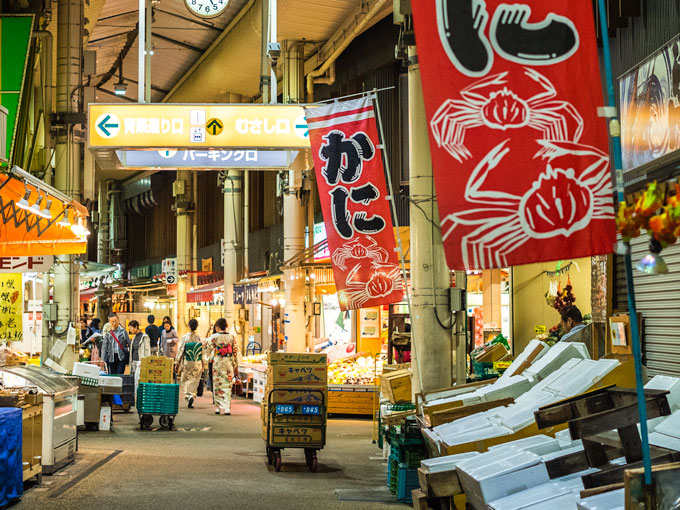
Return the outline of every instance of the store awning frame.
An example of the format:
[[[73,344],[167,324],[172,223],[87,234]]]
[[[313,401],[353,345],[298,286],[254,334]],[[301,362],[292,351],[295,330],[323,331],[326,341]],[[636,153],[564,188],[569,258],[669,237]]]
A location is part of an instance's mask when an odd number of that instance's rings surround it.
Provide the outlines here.
[[[188,292],[187,293],[187,302],[191,303],[212,302],[215,293],[223,292],[224,280],[220,280],[215,282],[204,285]]]

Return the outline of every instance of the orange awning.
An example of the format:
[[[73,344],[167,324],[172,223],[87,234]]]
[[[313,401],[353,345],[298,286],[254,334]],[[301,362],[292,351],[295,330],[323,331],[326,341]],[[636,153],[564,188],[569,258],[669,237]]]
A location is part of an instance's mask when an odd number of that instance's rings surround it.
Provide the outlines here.
[[[12,175],[0,174],[0,256],[24,256],[78,254],[86,252],[88,231],[85,226],[85,220],[88,215],[87,209],[77,202],[69,199],[46,184],[32,184],[39,182],[37,178],[25,181]]]

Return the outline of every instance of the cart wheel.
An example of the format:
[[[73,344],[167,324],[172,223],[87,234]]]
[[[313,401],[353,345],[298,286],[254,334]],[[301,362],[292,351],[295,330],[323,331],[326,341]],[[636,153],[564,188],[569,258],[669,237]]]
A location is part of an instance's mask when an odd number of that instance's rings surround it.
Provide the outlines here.
[[[274,461],[274,457],[271,448],[267,447],[267,448],[266,452],[268,461],[268,465],[273,465]]]
[[[153,415],[142,415],[140,418],[140,425],[144,425],[143,426],[148,428],[149,427],[153,424]]]
[[[279,472],[281,468],[281,463],[282,463],[280,450],[274,453],[274,467],[276,472]]]
[[[159,426],[165,429],[168,429],[170,425],[170,417],[166,415],[163,415],[159,417]]]
[[[317,470],[318,466],[318,462],[316,454],[314,453],[310,460],[309,467],[310,472],[315,473]]]
[[[174,416],[169,418],[169,427],[168,425],[169,430],[173,430],[174,426]]]
[[[312,455],[312,450],[306,448],[304,449],[305,461],[307,466],[310,467],[311,463]]]

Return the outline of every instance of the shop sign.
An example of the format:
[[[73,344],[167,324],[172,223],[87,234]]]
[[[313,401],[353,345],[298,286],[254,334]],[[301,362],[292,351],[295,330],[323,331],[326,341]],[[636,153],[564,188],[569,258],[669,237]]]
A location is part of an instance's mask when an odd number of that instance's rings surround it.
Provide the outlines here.
[[[678,82],[678,57],[680,53],[680,36],[678,36],[621,77],[619,83],[622,132],[621,140],[622,144],[623,170],[629,170],[680,149],[680,86]]]
[[[151,278],[151,266],[147,265],[148,266],[139,266],[135,267],[130,270],[130,276],[132,279]]]
[[[313,230],[314,234],[314,244],[316,244],[327,239],[325,224],[323,222],[319,222],[314,224]],[[330,251],[327,246],[317,253],[314,254],[314,261],[326,260],[330,259]]]
[[[234,150],[216,149],[190,150],[165,149],[156,151],[136,150],[117,150],[116,153],[123,166],[129,169],[150,168],[175,168],[222,169],[226,168],[271,169],[287,169],[297,157],[298,151]]]
[[[22,322],[23,304],[22,289],[23,291],[22,277],[22,273],[14,273],[10,274],[0,274],[0,342],[21,342],[23,339],[23,326]]]
[[[303,109],[300,105],[273,105],[251,104],[245,105],[221,104],[89,104],[89,147],[128,147],[168,149],[225,148],[254,149],[309,149],[309,137]],[[217,118],[223,127],[217,130],[206,121]]]
[[[233,284],[233,300],[234,304],[239,304],[244,305],[258,303],[258,283],[252,284]]]
[[[372,98],[363,98],[356,100],[339,102],[306,110],[317,181],[340,306],[342,310],[354,309],[398,302],[403,299],[404,285],[398,260],[382,159],[382,149],[378,135]]]
[[[172,285],[177,283],[178,277],[177,259],[175,258],[162,259],[162,272],[164,273],[167,286],[168,285]]]
[[[201,264],[203,273],[204,272],[213,272],[212,263],[213,260],[211,256],[210,258],[205,259],[201,259]]]
[[[545,334],[547,330],[546,326],[544,325],[535,325],[534,329],[534,333],[538,335]]]
[[[0,273],[20,273],[33,272],[40,273],[49,271],[53,265],[54,257],[49,255],[43,256],[26,256],[0,257]]]
[[[508,4],[502,0],[471,1],[443,0],[435,2],[412,2],[413,14],[442,234],[448,267],[455,270],[493,268],[610,253],[615,243],[614,207],[609,162],[606,120],[597,116],[603,102],[592,5],[566,0],[543,1],[531,0]]]

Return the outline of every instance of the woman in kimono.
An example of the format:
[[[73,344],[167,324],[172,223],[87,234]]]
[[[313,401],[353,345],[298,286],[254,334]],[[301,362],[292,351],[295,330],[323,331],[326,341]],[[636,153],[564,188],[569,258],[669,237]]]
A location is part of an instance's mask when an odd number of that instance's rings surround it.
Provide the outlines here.
[[[222,410],[225,415],[230,415],[232,385],[234,378],[238,376],[238,347],[235,338],[231,335],[227,333],[227,321],[223,318],[219,318],[215,324],[214,333],[208,340],[208,346],[213,364],[213,399],[216,407],[215,414],[219,415]]]
[[[192,318],[188,324],[191,331],[182,337],[179,344],[177,354],[175,359],[176,365],[181,373],[180,386],[184,390],[185,399],[188,403],[188,408],[193,408],[194,403],[196,396],[197,389],[205,367],[205,351],[203,341],[196,332],[198,325],[198,321]]]

